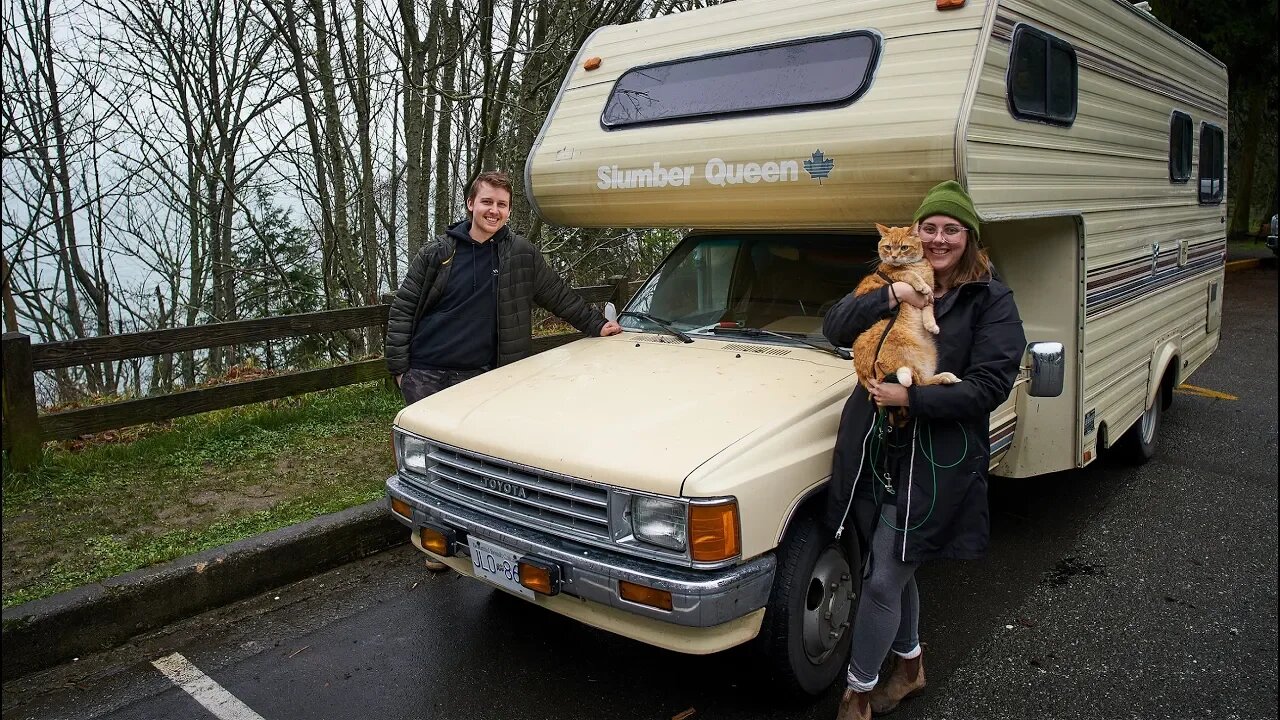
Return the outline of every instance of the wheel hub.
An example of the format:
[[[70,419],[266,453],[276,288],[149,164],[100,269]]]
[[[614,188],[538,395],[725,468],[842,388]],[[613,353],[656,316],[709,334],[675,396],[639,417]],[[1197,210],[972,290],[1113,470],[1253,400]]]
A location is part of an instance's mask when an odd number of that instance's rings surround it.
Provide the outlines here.
[[[1141,432],[1142,442],[1146,444],[1150,444],[1154,435],[1157,415],[1159,411],[1157,406],[1161,399],[1157,396],[1150,407],[1148,407],[1141,417]]]
[[[851,570],[842,553],[836,547],[827,547],[819,557],[811,574],[806,592],[802,634],[805,653],[809,660],[815,664],[823,662],[834,650],[848,627],[853,602],[855,598]]]

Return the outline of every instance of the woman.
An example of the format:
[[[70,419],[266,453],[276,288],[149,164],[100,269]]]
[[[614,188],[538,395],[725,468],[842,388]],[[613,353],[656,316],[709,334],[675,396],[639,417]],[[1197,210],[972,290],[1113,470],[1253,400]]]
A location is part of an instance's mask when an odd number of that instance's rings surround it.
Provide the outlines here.
[[[988,416],[1010,394],[1025,346],[1025,334],[1010,290],[994,276],[979,240],[978,217],[971,200],[960,184],[949,180],[930,189],[913,219],[935,277],[935,315],[941,331],[937,336],[938,372],[951,371],[961,378],[960,384],[904,387],[892,382],[869,382],[870,390],[856,389],[843,410],[828,493],[827,519],[837,536],[857,531],[868,566],[854,623],[847,685],[837,720],[862,720],[894,710],[904,698],[924,690],[925,678],[918,632],[919,597],[913,575],[922,562],[936,558],[977,559],[985,554],[990,533],[986,491],[989,456]],[[892,315],[899,302],[924,307],[930,300],[902,281],[861,297],[847,296],[824,317],[824,333],[834,345],[846,347],[879,319]],[[902,428],[883,421],[887,408],[904,408],[911,420]],[[883,681],[877,673],[891,649],[895,663]]]

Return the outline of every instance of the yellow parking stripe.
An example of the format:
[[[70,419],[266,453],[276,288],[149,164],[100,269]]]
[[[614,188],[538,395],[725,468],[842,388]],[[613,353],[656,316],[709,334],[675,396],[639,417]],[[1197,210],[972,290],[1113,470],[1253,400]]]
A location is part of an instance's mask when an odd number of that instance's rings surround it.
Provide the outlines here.
[[[1234,401],[1239,399],[1237,396],[1185,383],[1175,388],[1175,392],[1182,394],[1192,395],[1216,399],[1230,400]]]

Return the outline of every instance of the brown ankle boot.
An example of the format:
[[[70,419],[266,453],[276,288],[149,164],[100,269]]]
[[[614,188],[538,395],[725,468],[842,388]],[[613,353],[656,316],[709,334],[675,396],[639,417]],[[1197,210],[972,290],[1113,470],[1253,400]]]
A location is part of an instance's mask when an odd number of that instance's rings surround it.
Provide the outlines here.
[[[858,692],[851,689],[846,689],[843,695],[836,720],[871,720],[872,714],[870,699],[871,692]]]
[[[896,710],[902,700],[919,694],[926,688],[926,682],[923,664],[923,653],[911,659],[904,659],[893,653],[892,668],[887,679],[880,681],[870,694],[870,705],[873,715],[886,715]]]

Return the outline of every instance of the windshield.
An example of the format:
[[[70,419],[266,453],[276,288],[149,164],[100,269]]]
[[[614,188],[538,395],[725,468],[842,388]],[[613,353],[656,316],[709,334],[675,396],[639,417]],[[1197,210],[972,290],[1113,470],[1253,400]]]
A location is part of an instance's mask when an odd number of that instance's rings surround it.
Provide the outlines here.
[[[810,338],[822,338],[822,317],[833,304],[852,291],[862,277],[871,271],[877,258],[875,240],[871,236],[831,235],[702,235],[686,238],[627,305],[627,310],[643,313],[689,334],[709,333],[716,329],[755,328]],[[620,322],[629,330],[655,331],[654,323],[633,315],[624,315]]]

